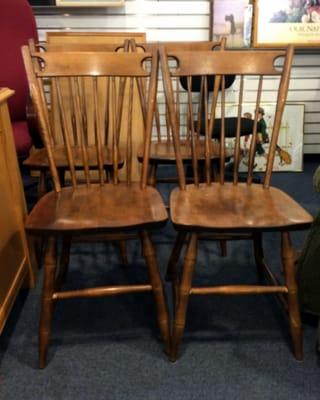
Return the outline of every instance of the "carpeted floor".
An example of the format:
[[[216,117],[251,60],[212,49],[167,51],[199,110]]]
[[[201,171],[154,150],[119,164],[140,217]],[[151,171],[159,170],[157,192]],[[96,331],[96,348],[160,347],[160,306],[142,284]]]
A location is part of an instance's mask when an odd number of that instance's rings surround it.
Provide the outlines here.
[[[223,297],[203,296],[191,298],[185,334],[179,360],[172,365],[163,354],[155,317],[152,294],[138,294],[97,299],[73,299],[58,303],[55,310],[52,339],[50,344],[47,369],[37,369],[37,335],[41,280],[41,271],[36,289],[21,292],[0,339],[0,400],[85,399],[185,399],[273,399],[318,400],[320,396],[320,376],[319,361],[315,351],[316,321],[306,316],[304,320],[304,362],[296,362],[292,354],[286,317],[276,300],[271,296]],[[89,286],[105,282],[144,281],[146,270],[138,242],[133,241],[128,244],[130,263],[127,267],[121,266],[117,247],[110,243],[77,245],[73,247],[67,287]],[[212,282],[253,282],[257,279],[251,242],[234,242],[228,244],[228,256],[224,259],[219,256],[219,249],[216,242],[201,242],[195,279],[200,285]],[[319,196],[312,189],[312,175],[319,162],[315,160],[307,160],[303,173],[279,173],[273,175],[273,184],[285,190],[315,215],[319,207]],[[162,276],[165,270],[175,233],[169,223],[164,229],[154,234]],[[280,276],[279,235],[266,234],[264,242],[267,259],[276,274]],[[293,235],[294,243],[301,248],[306,232]],[[32,188],[26,192],[31,203],[34,193]],[[169,188],[162,186],[164,197],[168,196]],[[171,300],[170,285],[166,283],[166,292]]]

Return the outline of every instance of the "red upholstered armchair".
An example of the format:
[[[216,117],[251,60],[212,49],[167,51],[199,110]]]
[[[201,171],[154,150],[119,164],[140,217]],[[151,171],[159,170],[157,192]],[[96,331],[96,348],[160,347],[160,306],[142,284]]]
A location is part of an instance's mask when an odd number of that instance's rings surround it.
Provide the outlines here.
[[[33,38],[37,44],[38,38],[36,24],[32,9],[27,0],[0,0],[0,52],[1,56],[0,69],[0,87],[8,87],[16,91],[9,101],[9,108],[13,127],[14,137],[18,157],[23,159],[28,156],[32,143],[31,135],[26,118],[26,108],[29,90],[24,66],[21,54],[21,46],[27,44],[29,38]]]

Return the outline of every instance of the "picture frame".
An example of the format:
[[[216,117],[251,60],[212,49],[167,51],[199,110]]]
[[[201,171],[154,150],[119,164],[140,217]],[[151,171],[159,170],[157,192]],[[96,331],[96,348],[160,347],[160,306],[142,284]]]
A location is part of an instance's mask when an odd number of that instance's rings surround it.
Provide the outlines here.
[[[253,8],[252,4],[249,3],[249,0],[211,0],[210,5],[210,21],[209,40],[218,40],[223,36],[227,38],[226,46],[229,48],[241,48],[250,47],[251,43],[252,22]]]
[[[260,0],[255,0],[254,5],[253,30],[253,39],[252,41],[253,47],[284,47],[290,44],[294,44],[297,48],[320,47],[320,0],[270,0],[266,1]]]
[[[304,104],[300,103],[287,103],[285,106],[280,128],[274,164],[273,171],[301,172],[303,169],[303,138],[304,116]],[[258,133],[259,146],[256,147],[255,164],[254,172],[265,172],[268,151],[271,139],[272,129],[276,106],[276,103],[266,102],[259,105],[263,110],[261,115],[265,122],[266,130]],[[241,152],[241,159],[239,167],[239,172],[246,172],[247,168],[248,154],[251,142],[251,135],[248,137],[242,137],[240,142]],[[248,102],[243,105],[242,112],[243,117],[254,117],[256,103],[252,103]],[[225,117],[237,116],[237,105],[232,103],[226,103]],[[227,139],[226,146],[231,150],[234,146],[234,139]]]
[[[110,7],[110,6],[114,7],[123,6],[124,4],[124,0],[56,0],[56,6],[59,7]]]

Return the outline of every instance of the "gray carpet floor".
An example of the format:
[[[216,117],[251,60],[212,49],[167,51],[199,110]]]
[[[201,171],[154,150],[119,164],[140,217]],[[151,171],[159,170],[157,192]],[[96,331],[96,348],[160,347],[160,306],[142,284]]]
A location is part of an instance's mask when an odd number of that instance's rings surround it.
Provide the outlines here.
[[[0,339],[0,400],[85,399],[114,399],[118,400],[149,399],[296,399],[320,400],[320,377],[319,360],[315,350],[316,332],[316,320],[304,315],[304,362],[296,362],[292,354],[287,319],[275,298],[271,296],[214,297],[210,296],[192,297],[189,305],[187,323],[179,360],[170,364],[163,352],[155,317],[154,301],[151,294],[138,294],[96,299],[73,299],[58,303],[55,312],[47,368],[41,371],[37,367],[37,337],[42,271],[40,271],[36,289],[20,293]],[[73,245],[69,275],[66,287],[82,287],[110,282],[140,282],[146,279],[147,274],[139,243],[132,240],[128,245],[130,262],[128,266],[121,265],[117,248],[111,243]],[[226,282],[255,282],[257,278],[253,257],[252,243],[247,242],[228,242],[228,256],[222,259],[216,242],[203,241],[200,245],[195,280],[199,284]],[[273,184],[285,190],[314,215],[319,207],[319,195],[312,189],[312,175],[319,162],[305,161],[304,173],[274,173]],[[164,274],[175,234],[169,222],[162,230],[153,234],[162,275]],[[265,234],[264,242],[266,257],[276,275],[280,275],[280,238],[279,234]],[[295,245],[301,249],[307,231],[292,235]],[[162,193],[166,199],[170,188],[162,185]],[[170,303],[171,297],[170,285],[166,283],[165,288]],[[31,188],[27,193],[30,203],[33,195]]]

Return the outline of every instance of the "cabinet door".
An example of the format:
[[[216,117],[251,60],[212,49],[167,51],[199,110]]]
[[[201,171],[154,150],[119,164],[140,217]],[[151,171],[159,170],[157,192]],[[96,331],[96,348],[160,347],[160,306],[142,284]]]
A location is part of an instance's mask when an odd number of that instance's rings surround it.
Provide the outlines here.
[[[30,260],[26,237],[24,229],[24,222],[26,210],[23,191],[13,139],[6,101],[0,102],[0,333],[4,325],[19,289],[29,273],[29,277],[33,276]]]

